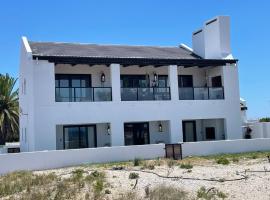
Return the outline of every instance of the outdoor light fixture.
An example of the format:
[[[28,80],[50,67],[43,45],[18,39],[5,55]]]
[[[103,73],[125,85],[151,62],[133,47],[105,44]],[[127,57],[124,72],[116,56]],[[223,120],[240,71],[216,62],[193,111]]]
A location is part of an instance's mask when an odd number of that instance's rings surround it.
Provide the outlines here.
[[[108,122],[107,129],[107,133],[109,136],[111,132],[110,125]]]
[[[156,73],[154,73],[154,82],[158,82],[157,81],[158,78]]]
[[[159,132],[163,132],[163,128],[161,122],[159,122],[158,129],[159,127]]]
[[[105,75],[102,71],[101,77],[100,78],[102,83],[106,82],[105,81]]]

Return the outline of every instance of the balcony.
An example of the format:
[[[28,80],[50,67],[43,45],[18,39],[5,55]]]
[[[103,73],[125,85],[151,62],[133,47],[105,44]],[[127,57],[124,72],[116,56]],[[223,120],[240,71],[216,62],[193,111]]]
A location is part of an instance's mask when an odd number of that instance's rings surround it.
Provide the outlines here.
[[[224,88],[222,87],[180,87],[179,90],[179,99],[182,100],[213,100],[224,99]]]
[[[149,87],[147,88],[121,88],[121,100],[124,101],[135,101],[154,100],[169,100],[171,99],[170,92],[170,87],[162,87],[164,88],[158,87]]]
[[[91,87],[87,88],[83,87],[56,87],[55,90],[55,94],[56,102],[97,102],[108,101],[112,101],[112,91],[111,87]]]

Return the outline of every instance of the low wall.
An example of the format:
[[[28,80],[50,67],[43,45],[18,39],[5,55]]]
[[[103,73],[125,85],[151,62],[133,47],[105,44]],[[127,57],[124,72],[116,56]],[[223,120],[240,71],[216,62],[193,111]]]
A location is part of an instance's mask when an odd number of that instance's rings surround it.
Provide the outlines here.
[[[97,163],[112,162],[133,160],[134,158],[151,159],[165,156],[165,144],[151,144],[153,145],[129,146],[107,147],[82,149],[66,150],[42,151],[36,152],[30,152],[7,154],[0,155],[0,174],[4,174],[9,172],[21,170],[40,170],[58,168],[78,165],[90,163]],[[212,141],[192,142],[183,143],[182,145],[183,157],[190,156],[200,156],[227,153],[235,153],[257,151],[270,151],[270,138],[261,138],[259,139],[251,139],[229,140]]]
[[[194,142],[190,142],[184,143],[182,147],[183,153],[183,157],[195,155],[200,156],[217,154],[226,153],[239,153],[243,152],[260,151],[270,151],[270,138],[260,138],[258,139],[248,139],[230,140],[210,141]]]
[[[107,147],[95,148],[80,149],[66,150],[42,151],[36,152],[29,152],[9,154],[4,154],[0,155],[0,174],[21,170],[40,170],[56,168],[65,167],[84,164],[91,163],[95,163],[112,162],[133,160],[135,158],[151,159],[159,157],[164,157],[165,153],[164,152],[165,144],[154,144],[152,145],[130,146]]]

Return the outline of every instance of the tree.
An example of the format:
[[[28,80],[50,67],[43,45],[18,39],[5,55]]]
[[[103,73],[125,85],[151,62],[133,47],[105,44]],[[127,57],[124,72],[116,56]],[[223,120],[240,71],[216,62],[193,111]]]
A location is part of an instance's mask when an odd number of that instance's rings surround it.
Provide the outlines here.
[[[14,88],[17,81],[18,80],[14,78],[9,76],[8,74],[4,75],[0,74],[0,143],[4,144],[6,140],[6,139],[11,140],[17,138],[18,138],[19,128],[19,114],[18,89]]]

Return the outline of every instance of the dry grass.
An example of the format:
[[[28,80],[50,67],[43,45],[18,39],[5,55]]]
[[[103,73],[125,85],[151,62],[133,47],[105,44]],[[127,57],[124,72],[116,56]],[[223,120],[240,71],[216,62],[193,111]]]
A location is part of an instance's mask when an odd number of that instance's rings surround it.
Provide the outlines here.
[[[57,177],[54,173],[44,174],[35,174],[31,172],[17,172],[13,173],[0,177],[0,198],[30,200],[35,199],[39,200],[52,199],[62,200],[66,199],[102,199],[105,193],[104,190],[106,184],[104,172],[95,171],[88,175],[86,175],[86,172],[81,169],[75,169],[68,178]],[[82,195],[84,194],[88,194],[83,198]]]

